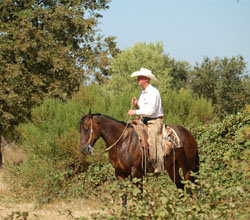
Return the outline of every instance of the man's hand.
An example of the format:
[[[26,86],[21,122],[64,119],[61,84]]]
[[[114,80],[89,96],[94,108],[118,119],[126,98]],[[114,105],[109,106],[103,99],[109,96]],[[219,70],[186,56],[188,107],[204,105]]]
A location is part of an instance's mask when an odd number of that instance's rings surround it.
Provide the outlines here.
[[[136,109],[139,109],[138,101],[136,97],[133,97],[132,100],[132,105],[134,105]]]
[[[136,97],[133,97],[132,100],[132,104],[136,107],[138,105],[138,101]]]
[[[136,115],[136,110],[129,110],[128,113],[129,116]]]

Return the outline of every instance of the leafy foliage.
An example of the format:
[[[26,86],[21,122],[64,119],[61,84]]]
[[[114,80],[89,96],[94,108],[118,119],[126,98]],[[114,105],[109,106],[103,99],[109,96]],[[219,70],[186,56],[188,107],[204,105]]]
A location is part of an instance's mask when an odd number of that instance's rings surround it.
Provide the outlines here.
[[[144,187],[143,198],[141,198],[140,190],[133,185],[137,180],[132,183],[125,180],[123,191],[115,184],[112,192],[112,199],[103,198],[103,201],[110,212],[107,214],[100,214],[93,215],[93,219],[115,219],[119,218],[132,219],[166,219],[217,219],[247,219],[249,216],[249,210],[248,206],[249,202],[248,194],[250,181],[248,156],[249,157],[249,134],[250,114],[239,114],[230,116],[220,123],[209,126],[200,127],[194,132],[199,143],[201,160],[201,167],[198,179],[199,186],[186,181],[187,187],[191,188],[193,193],[190,195],[185,192],[176,189],[170,181],[166,173],[164,173],[158,178],[149,177],[144,183]],[[116,205],[121,204],[121,197],[126,193],[128,200],[127,212],[122,212],[120,207]]]
[[[55,99],[48,99],[39,107],[32,109],[31,116],[31,120],[18,126],[18,131],[20,135],[20,146],[25,153],[26,158],[20,166],[9,165],[9,169],[13,183],[17,183],[16,187],[22,187],[30,189],[31,194],[44,199],[48,202],[55,197],[66,195],[73,193],[87,195],[79,187],[77,174],[86,170],[89,164],[102,164],[108,162],[107,154],[101,155],[94,157],[89,156],[85,157],[80,154],[79,145],[80,147],[79,124],[82,110],[86,114],[91,107],[93,113],[97,112],[108,115],[122,121],[128,121],[127,112],[129,108],[132,94],[127,91],[116,95],[112,95],[102,90],[96,83],[86,87],[82,87],[79,92],[74,95],[72,99],[66,103]],[[185,111],[178,111],[174,114],[179,118],[181,122],[186,123],[191,125],[192,118],[195,108],[199,109],[196,113],[213,116],[208,111],[199,104],[199,100],[194,100],[190,99],[191,105],[189,102],[185,107]],[[189,93],[183,92],[174,96],[168,101],[185,100],[192,95]],[[95,145],[95,152],[105,150],[105,143],[100,139]],[[198,116],[197,117],[197,124],[203,123]],[[167,120],[177,121],[170,115]],[[75,177],[77,181],[73,184],[72,181]],[[194,107],[192,101],[198,105]],[[71,188],[72,184],[76,187]],[[177,104],[172,104],[176,106],[179,108]]]
[[[201,64],[196,64],[189,80],[189,84],[193,93],[199,96],[202,96],[212,100],[212,102],[215,106],[217,112],[219,116],[223,117],[227,114],[232,114],[236,113],[244,108],[244,105],[250,103],[250,96],[249,89],[250,85],[249,78],[246,74],[247,72],[246,68],[246,64],[241,56],[229,58],[225,57],[221,59],[217,57],[213,60],[205,57]]]
[[[182,61],[176,61],[175,59],[171,58],[167,55],[163,55],[164,62],[164,66],[166,66],[169,70],[168,74],[172,79],[170,83],[172,89],[179,91],[181,88],[187,88],[188,86],[188,79],[190,72],[190,66],[188,62]]]
[[[150,44],[143,43],[139,43],[135,44],[132,48],[129,48],[124,51],[115,58],[113,59],[112,64],[112,68],[111,79],[107,81],[107,89],[112,93],[123,93],[124,91],[133,92],[138,87],[135,81],[135,79],[130,76],[132,72],[138,71],[142,67],[150,69],[153,73],[158,79],[158,81],[154,82],[152,80],[152,84],[155,84],[163,93],[170,85],[171,78],[168,75],[168,69],[164,64],[163,51],[163,47],[162,43],[159,42],[155,43],[148,43]]]
[[[250,119],[249,111],[226,117],[223,121],[209,125],[197,126],[193,127],[192,131],[198,142],[201,165],[199,176],[197,176],[198,186],[187,182],[187,186],[192,190],[192,195],[188,194],[184,191],[178,191],[166,173],[157,178],[149,178],[144,181],[144,190],[142,199],[139,189],[135,185],[138,180],[125,181],[122,189],[115,178],[111,164],[107,162],[107,154],[99,157],[81,157],[79,149],[79,117],[81,111],[87,112],[91,106],[92,110],[103,109],[105,113],[119,119],[126,117],[126,106],[118,103],[116,96],[107,97],[99,87],[94,84],[83,88],[67,104],[53,99],[45,101],[43,105],[32,110],[32,121],[26,123],[19,126],[19,131],[22,137],[20,145],[26,153],[26,160],[18,166],[8,165],[9,180],[12,185],[12,190],[20,196],[34,198],[43,203],[49,202],[56,198],[86,197],[90,196],[96,198],[103,204],[105,212],[93,214],[92,219],[115,219],[119,218],[132,219],[161,219],[165,218],[176,219],[247,219],[249,198],[248,194],[250,181],[248,160],[249,156],[250,135],[249,131]],[[128,200],[127,212],[122,212],[121,205],[121,197],[126,193]],[[187,99],[191,94],[185,90],[182,90],[179,98]],[[103,147],[103,143],[99,142],[96,147],[97,151]],[[129,94],[125,94],[124,99],[130,100]],[[23,194],[24,189],[27,193]]]
[[[200,124],[206,124],[210,122],[214,119],[214,107],[210,101],[202,97],[198,99],[194,98],[189,90],[181,89],[179,92],[174,90],[170,90],[165,94],[163,95],[162,99],[164,112],[164,116],[167,124],[179,124],[191,129],[196,126]]]
[[[4,0],[0,2],[0,107],[0,134],[6,138],[11,136],[15,126],[25,118],[30,116],[31,108],[42,103],[43,100],[49,97],[56,97],[65,100],[73,93],[79,89],[80,84],[86,80],[91,75],[100,82],[108,75],[108,68],[110,64],[110,58],[115,55],[118,51],[113,37],[108,37],[104,39],[99,35],[96,28],[98,19],[101,17],[100,11],[108,8],[108,1],[104,0],[90,1],[75,1],[71,0],[63,1],[42,0],[22,1],[15,0],[15,1]]]
[[[245,178],[244,173],[246,174],[246,172],[249,167],[245,160],[249,152],[250,140],[249,142],[250,133],[249,129],[250,123],[250,113],[240,113],[242,114],[232,115],[227,117],[220,123],[215,124],[211,126],[211,128],[206,131],[196,131],[199,146],[203,146],[200,149],[201,153],[205,154],[210,156],[205,158],[204,162],[208,164],[210,169],[213,168],[216,172],[218,176],[222,176],[221,180],[224,186],[230,186],[234,185],[241,184],[241,178]],[[243,171],[243,174],[235,169],[239,169],[240,164],[240,171]]]
[[[22,187],[29,188],[33,188],[34,192],[41,196],[45,197],[48,196],[47,199],[57,195],[60,188],[63,184],[65,178],[69,178],[73,173],[76,167],[82,163],[82,157],[79,151],[79,133],[76,129],[79,122],[79,117],[81,109],[81,103],[77,104],[70,103],[64,104],[59,101],[51,99],[52,100],[47,100],[38,108],[32,109],[32,121],[29,122],[18,127],[18,131],[22,134],[20,141],[22,142],[22,149],[26,155],[26,160],[18,167],[10,165],[11,172],[13,173],[13,182],[16,178],[23,181],[17,181]]]

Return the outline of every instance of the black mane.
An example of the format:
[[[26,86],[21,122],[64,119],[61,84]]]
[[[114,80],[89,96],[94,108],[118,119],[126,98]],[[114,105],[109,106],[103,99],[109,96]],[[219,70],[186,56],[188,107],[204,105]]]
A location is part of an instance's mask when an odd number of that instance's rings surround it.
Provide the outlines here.
[[[94,114],[91,115],[93,116],[104,117],[114,121],[120,123],[125,126],[127,125],[127,122],[121,121],[118,120],[109,116],[98,113]],[[130,123],[128,126],[131,127]]]
[[[127,122],[121,121],[118,120],[109,116],[101,114],[102,113],[96,113],[91,115],[94,116],[102,117],[115,121],[113,122],[117,122],[125,126],[127,125]],[[85,115],[81,118],[80,123],[80,125],[83,121],[83,120],[89,115]],[[128,127],[132,127],[129,123]]]

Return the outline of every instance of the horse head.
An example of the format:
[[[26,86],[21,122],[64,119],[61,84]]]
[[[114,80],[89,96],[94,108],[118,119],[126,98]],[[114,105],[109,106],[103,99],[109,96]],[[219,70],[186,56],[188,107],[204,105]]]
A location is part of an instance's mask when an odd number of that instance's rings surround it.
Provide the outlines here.
[[[85,154],[89,154],[93,152],[94,148],[93,147],[96,141],[96,140],[100,137],[95,134],[97,133],[93,131],[93,118],[91,112],[91,108],[86,116],[83,112],[82,115],[82,117],[80,123],[80,137],[81,135],[80,142],[80,149],[81,153]]]

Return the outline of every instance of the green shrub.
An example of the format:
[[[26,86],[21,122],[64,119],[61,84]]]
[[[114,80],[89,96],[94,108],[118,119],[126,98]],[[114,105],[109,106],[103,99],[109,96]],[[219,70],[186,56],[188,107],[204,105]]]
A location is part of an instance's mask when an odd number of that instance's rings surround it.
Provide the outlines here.
[[[186,181],[187,186],[192,189],[192,194],[190,195],[175,188],[173,184],[169,179],[165,172],[158,178],[149,178],[144,181],[144,190],[142,200],[140,197],[140,192],[130,181],[125,181],[123,190],[120,189],[118,185],[113,185],[113,189],[111,193],[113,199],[102,199],[108,209],[107,214],[100,214],[92,215],[93,219],[198,219],[249,219],[249,197],[248,193],[250,189],[249,160],[250,153],[249,148],[250,143],[246,131],[250,124],[250,113],[228,116],[221,123],[197,128],[195,132],[196,139],[198,140],[201,163],[199,175],[197,180],[199,184],[198,186]],[[125,192],[128,198],[127,212],[123,212],[121,208],[121,197]]]
[[[192,97],[190,90],[181,89],[179,92],[175,91],[169,91],[166,95],[162,95],[162,97],[164,112],[167,124],[178,124],[190,128],[197,126],[197,125],[206,124],[214,119],[214,109],[211,101],[204,99],[206,98],[201,98],[197,99]]]
[[[67,177],[71,176],[74,171],[74,168],[83,161],[80,153],[79,146],[80,135],[79,134],[80,106],[82,106],[81,101],[77,104],[70,101],[66,104],[54,99],[48,99],[41,106],[32,110],[32,121],[20,125],[17,129],[21,136],[19,144],[27,157],[19,167],[9,165],[9,171],[13,174],[12,181],[14,181],[23,187],[31,190],[35,194],[40,194],[44,197],[48,196],[52,198],[58,194],[61,188],[63,188],[65,183],[67,183]]]
[[[79,123],[81,116],[81,112],[87,113],[91,109],[93,113],[102,113],[123,121],[128,121],[127,112],[130,106],[131,97],[138,96],[137,91],[133,93],[124,92],[118,95],[107,93],[94,84],[87,87],[83,87],[72,99],[65,103],[58,100],[52,99],[47,100],[39,107],[32,109],[32,114],[31,121],[20,125],[17,130],[20,134],[20,143],[18,143],[27,156],[22,164],[17,167],[10,164],[8,167],[13,186],[22,187],[30,192],[24,195],[38,198],[45,202],[57,197],[66,197],[69,195],[86,195],[86,189],[81,186],[87,176],[79,174],[86,170],[89,164],[99,165],[108,163],[108,157],[107,153],[101,154],[97,156],[82,156],[79,148],[80,144]],[[168,120],[175,121],[167,113],[171,111],[174,112],[173,117],[177,117],[180,123],[195,124],[193,116],[197,114],[197,124],[203,123],[212,117],[212,108],[207,100],[193,100],[188,91],[184,90],[180,93],[174,92],[170,92],[170,97],[167,104],[168,110],[165,114]],[[95,146],[95,152],[99,152],[105,150],[105,143],[100,139]],[[207,117],[204,121],[201,120],[202,117]],[[208,111],[204,106],[209,106]],[[105,178],[102,182],[108,181]],[[201,117],[198,115],[206,115]]]

